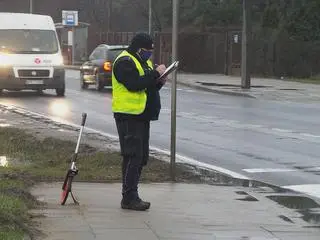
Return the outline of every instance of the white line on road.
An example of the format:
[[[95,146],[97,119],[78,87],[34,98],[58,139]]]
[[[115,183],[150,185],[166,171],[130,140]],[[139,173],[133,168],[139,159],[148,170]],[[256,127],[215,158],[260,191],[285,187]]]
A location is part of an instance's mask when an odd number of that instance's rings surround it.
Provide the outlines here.
[[[175,90],[180,91],[189,91],[186,89],[178,88]],[[162,89],[166,90],[170,90],[172,89],[168,87],[164,87]],[[195,91],[193,90],[192,90],[193,92]]]
[[[314,143],[320,143],[320,135],[316,135],[308,133],[299,132],[295,130],[290,129],[286,129],[276,128],[255,124],[251,124],[243,123],[239,121],[235,120],[229,120],[221,117],[201,115],[201,114],[190,112],[184,112],[178,111],[177,114],[178,118],[180,116],[188,119],[192,119],[206,123],[208,123],[214,126],[222,127],[227,128],[227,127],[235,129],[245,130],[249,130],[269,135],[273,135],[278,136],[284,138],[290,138],[302,140],[307,141]],[[164,113],[170,113],[171,110],[167,108],[163,108],[162,111]]]
[[[292,185],[282,186],[282,188],[283,188],[306,194],[310,196],[315,197],[320,199],[320,184],[305,184],[301,185]]]
[[[227,169],[210,164],[204,163],[192,158],[187,157],[177,153],[176,156],[177,162],[189,164],[194,165],[198,167],[203,168],[210,170],[216,171],[229,176],[233,178],[247,180],[252,180],[246,176],[232,171]],[[0,103],[0,106],[2,106],[8,109],[13,109],[20,112],[21,113],[25,113],[40,117],[49,119],[57,123],[64,124],[80,129],[80,125],[55,117],[48,115],[43,115],[43,114],[31,111],[18,107],[11,105],[5,105]],[[101,131],[92,128],[86,127],[86,131],[90,131],[90,132],[99,134],[101,135],[118,141],[118,136],[114,135]],[[152,146],[150,146],[150,150],[151,150],[170,156],[170,151]]]
[[[312,167],[308,168],[304,168],[302,169],[298,168],[294,169],[286,168],[255,168],[241,169],[244,171],[250,173],[275,173],[292,172],[296,172],[300,171],[307,172],[316,172],[320,171],[320,167]]]
[[[241,169],[244,171],[250,173],[270,173],[274,172],[272,173],[281,172],[291,172],[300,171],[297,169],[287,169],[283,168],[285,169],[279,168],[253,168],[251,169]]]

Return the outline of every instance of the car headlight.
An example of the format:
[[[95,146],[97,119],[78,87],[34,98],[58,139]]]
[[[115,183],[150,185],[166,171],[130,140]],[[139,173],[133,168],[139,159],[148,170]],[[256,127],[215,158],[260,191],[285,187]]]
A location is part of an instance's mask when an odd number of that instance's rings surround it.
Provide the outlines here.
[[[5,55],[1,55],[0,53],[0,67],[3,67],[11,65],[12,63],[11,59],[7,56]]]

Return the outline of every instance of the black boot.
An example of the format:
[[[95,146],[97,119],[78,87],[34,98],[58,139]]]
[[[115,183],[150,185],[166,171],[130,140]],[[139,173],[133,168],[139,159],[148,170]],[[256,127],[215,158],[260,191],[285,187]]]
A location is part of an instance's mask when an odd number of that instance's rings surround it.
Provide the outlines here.
[[[143,199],[138,198],[138,200],[142,202],[142,203],[146,205],[147,209],[149,209],[151,205],[151,203],[146,201],[141,200]]]
[[[129,202],[125,202],[123,199],[121,202],[121,208],[124,209],[139,211],[144,211],[150,208],[150,202],[149,204],[139,199],[135,199]]]

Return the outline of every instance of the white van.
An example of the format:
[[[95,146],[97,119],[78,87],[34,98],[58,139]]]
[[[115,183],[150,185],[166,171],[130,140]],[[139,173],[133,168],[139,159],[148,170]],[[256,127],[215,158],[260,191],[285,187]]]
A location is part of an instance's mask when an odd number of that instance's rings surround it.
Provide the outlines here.
[[[55,89],[58,96],[64,96],[65,92],[65,73],[62,54],[58,38],[53,20],[50,16],[42,15],[18,13],[4,13],[0,12],[0,93],[3,89],[10,90],[22,90],[26,89],[40,91],[47,89]]]

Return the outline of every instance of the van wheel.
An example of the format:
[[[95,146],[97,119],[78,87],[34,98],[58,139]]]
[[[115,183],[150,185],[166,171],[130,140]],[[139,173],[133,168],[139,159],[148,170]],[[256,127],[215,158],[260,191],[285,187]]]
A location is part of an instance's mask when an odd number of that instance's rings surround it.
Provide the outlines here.
[[[62,88],[57,88],[56,91],[57,96],[61,97],[65,96],[65,88],[64,87]]]

